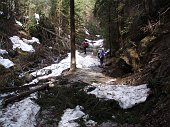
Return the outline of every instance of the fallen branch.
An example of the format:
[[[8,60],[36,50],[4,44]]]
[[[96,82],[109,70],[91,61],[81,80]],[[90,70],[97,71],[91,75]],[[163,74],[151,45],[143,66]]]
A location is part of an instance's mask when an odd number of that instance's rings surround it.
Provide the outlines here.
[[[30,88],[28,87],[32,87],[38,85],[36,84],[31,84],[29,85],[18,86],[12,87],[8,87],[0,88],[0,92],[1,91],[0,93],[13,92],[13,91],[20,90],[26,90]]]
[[[28,96],[33,93],[39,91],[43,90],[49,87],[49,84],[45,84],[37,88],[33,89],[29,91],[23,92],[17,95],[4,100],[3,99],[2,105],[5,106],[11,102],[12,102],[21,98]]]
[[[17,87],[8,87],[0,88],[0,92],[1,91],[0,93],[12,92],[12,91],[21,90],[25,90],[29,88],[30,87],[24,86],[19,86]]]
[[[64,40],[64,38],[51,31],[50,30],[39,25],[39,27],[52,34],[56,36],[62,40]]]

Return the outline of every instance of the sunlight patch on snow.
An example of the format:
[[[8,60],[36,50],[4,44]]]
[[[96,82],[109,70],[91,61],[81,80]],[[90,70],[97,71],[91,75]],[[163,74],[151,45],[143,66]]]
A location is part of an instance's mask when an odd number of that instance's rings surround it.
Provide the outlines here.
[[[85,88],[85,92],[86,91],[91,87],[97,87],[92,91],[86,93],[90,94],[94,94],[96,97],[107,100],[109,99],[113,99],[119,102],[120,107],[124,109],[130,108],[137,104],[144,102],[145,102],[149,94],[148,93],[150,89],[148,87],[147,89],[147,84],[145,84],[137,86],[118,85],[114,85],[102,84],[93,83],[92,86],[89,86]]]
[[[35,51],[32,45],[26,44],[27,43],[23,42],[23,40],[21,40],[18,36],[12,36],[14,37],[10,37],[11,42],[12,40],[13,45],[13,49],[14,49],[18,48],[24,50],[22,51],[31,52],[35,52]]]
[[[13,62],[8,59],[3,59],[3,57],[0,57],[0,64],[4,66],[5,68],[9,68],[15,65]]]
[[[40,109],[40,107],[36,104],[29,98],[27,98],[20,101],[21,102],[16,102],[12,105],[8,105],[7,108],[2,110],[0,114],[0,123],[4,124],[3,125],[3,127],[34,127],[36,125],[36,121],[35,117],[38,112]]]

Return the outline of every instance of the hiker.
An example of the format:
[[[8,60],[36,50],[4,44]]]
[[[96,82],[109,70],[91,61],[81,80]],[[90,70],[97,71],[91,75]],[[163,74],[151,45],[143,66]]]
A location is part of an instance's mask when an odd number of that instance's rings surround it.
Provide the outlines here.
[[[87,49],[89,45],[87,41],[88,40],[86,40],[82,42],[82,46],[84,50],[84,54],[86,54],[86,47]]]
[[[100,63],[101,67],[103,66],[104,58],[107,54],[109,51],[108,49],[105,53],[105,51],[103,47],[102,50],[101,48],[98,52],[98,58],[100,59]]]

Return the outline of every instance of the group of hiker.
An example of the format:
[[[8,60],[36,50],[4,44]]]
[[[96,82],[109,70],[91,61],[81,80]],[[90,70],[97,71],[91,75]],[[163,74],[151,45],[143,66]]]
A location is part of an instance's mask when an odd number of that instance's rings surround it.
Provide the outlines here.
[[[109,50],[105,51],[104,48],[100,48],[98,51],[97,55],[100,61],[100,64],[101,68],[103,65],[105,56],[109,53]],[[86,40],[81,43],[83,44],[81,44],[84,51],[84,54],[88,53],[86,51],[86,50],[89,46],[89,42]]]

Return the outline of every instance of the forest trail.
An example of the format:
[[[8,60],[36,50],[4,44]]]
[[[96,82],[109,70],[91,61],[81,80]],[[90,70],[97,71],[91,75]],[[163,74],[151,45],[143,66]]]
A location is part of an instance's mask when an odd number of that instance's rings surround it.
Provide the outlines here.
[[[75,72],[69,76],[69,80],[72,81],[80,81],[90,84],[94,82],[97,83],[106,83],[107,81],[113,79],[110,77],[106,76],[102,73],[102,69],[98,67],[94,67],[90,69],[77,69],[76,72]]]
[[[97,66],[92,66],[88,68],[77,68],[77,70],[76,71],[71,73],[71,74],[67,72],[67,71],[63,73],[64,77],[65,75],[67,79],[68,77],[68,80],[74,82],[79,81],[84,82],[88,84],[92,84],[93,82],[98,83],[105,83],[111,80],[116,80],[111,77],[104,75],[103,70],[106,68]],[[88,54],[86,55],[88,55],[95,59],[98,57],[96,56],[95,56],[91,53],[93,52],[88,52]],[[85,55],[83,53],[79,54],[83,57],[85,57]],[[87,60],[86,62],[88,62]]]

